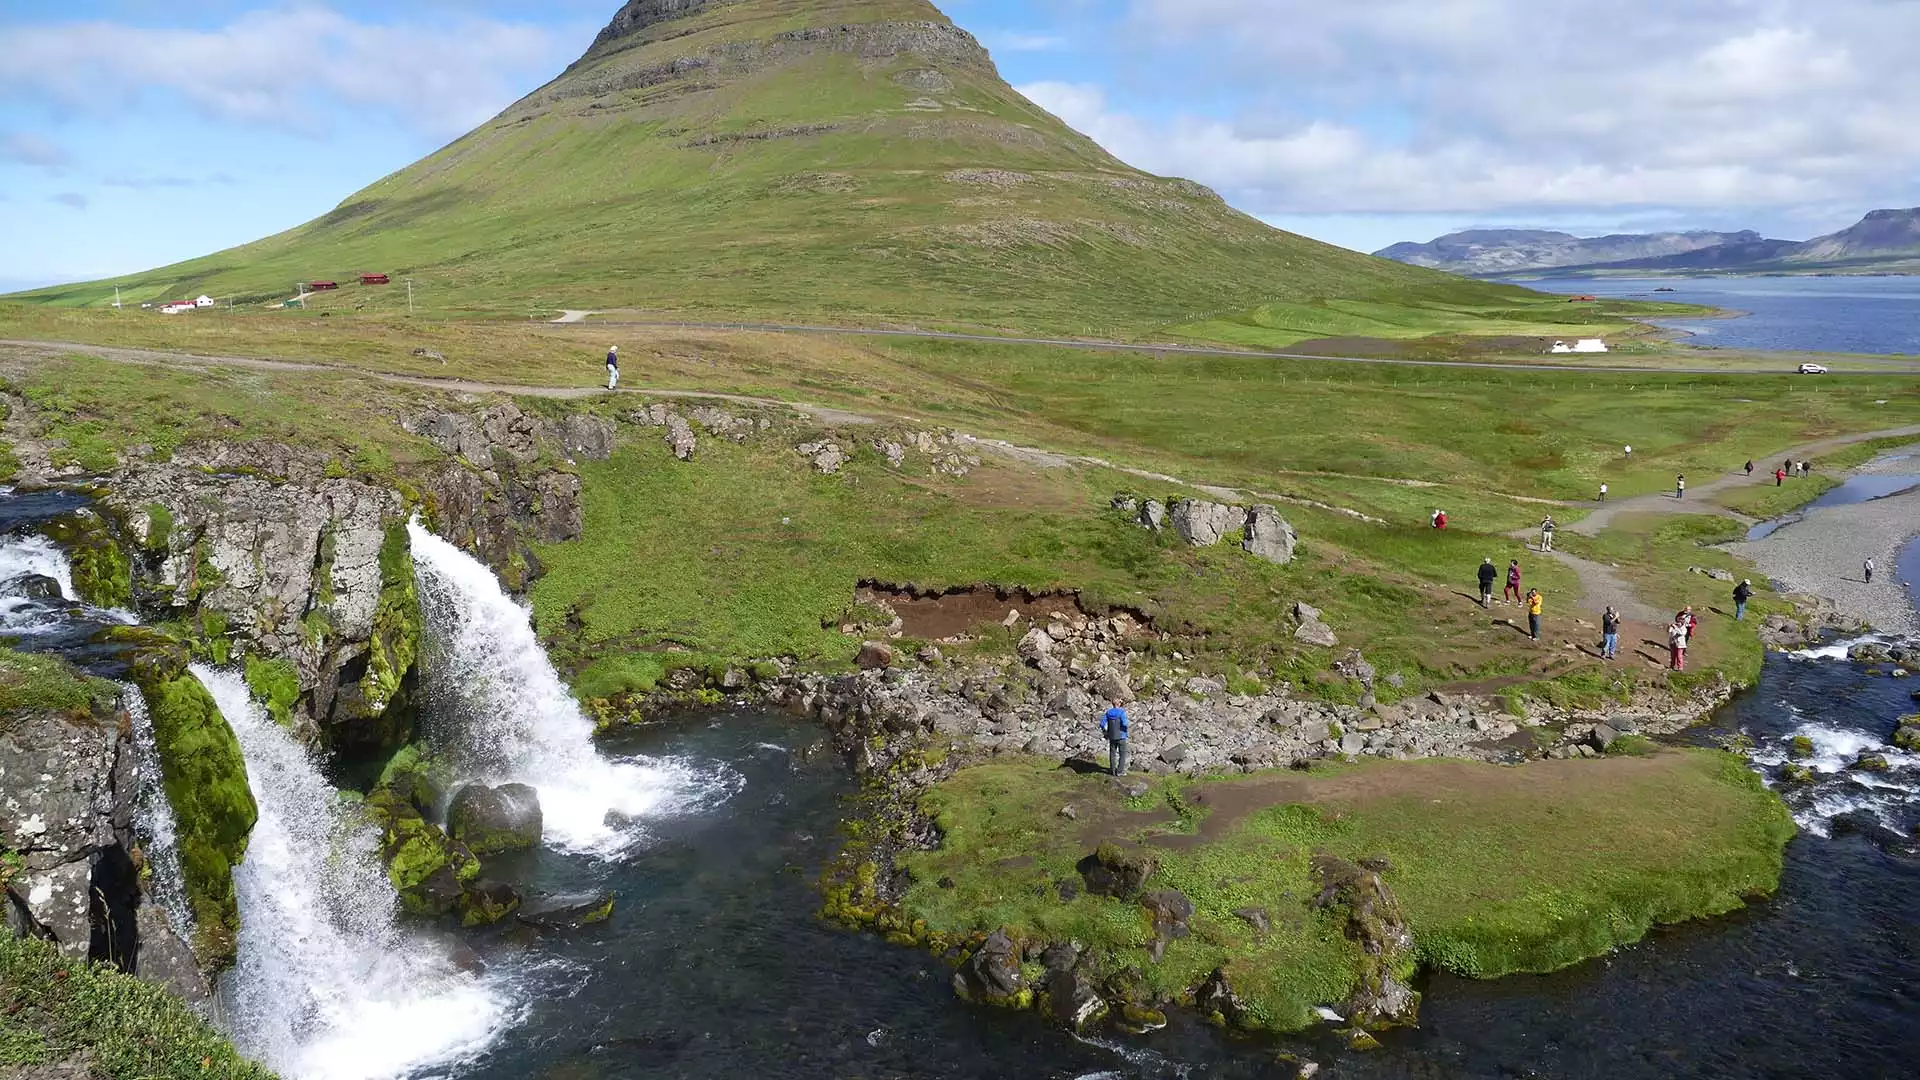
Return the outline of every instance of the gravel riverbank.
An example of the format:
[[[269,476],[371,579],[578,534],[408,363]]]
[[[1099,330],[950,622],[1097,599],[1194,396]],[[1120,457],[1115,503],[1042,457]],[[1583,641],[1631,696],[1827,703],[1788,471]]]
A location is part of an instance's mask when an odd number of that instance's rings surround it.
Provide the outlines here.
[[[1817,508],[1759,541],[1728,544],[1725,549],[1750,561],[1786,591],[1824,597],[1844,614],[1855,617],[1884,632],[1912,633],[1920,629],[1920,616],[1895,566],[1901,548],[1920,533],[1920,489],[1866,502]],[[1863,473],[1892,474],[1920,472],[1920,463],[1911,450],[1880,459],[1858,470]],[[1875,560],[1876,573],[1870,585],[1863,580],[1862,565],[1869,556]]]

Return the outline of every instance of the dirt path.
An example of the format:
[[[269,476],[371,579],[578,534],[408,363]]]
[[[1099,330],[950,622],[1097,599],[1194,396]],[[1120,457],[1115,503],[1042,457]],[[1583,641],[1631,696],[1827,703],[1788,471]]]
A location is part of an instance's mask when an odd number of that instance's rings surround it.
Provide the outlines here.
[[[1583,535],[1594,536],[1621,513],[1706,514],[1752,520],[1710,501],[1712,496],[1731,488],[1759,483],[1758,479],[1747,476],[1743,469],[1735,469],[1717,478],[1698,482],[1689,479],[1685,498],[1677,498],[1672,490],[1617,500],[1606,503],[1578,504],[1592,506],[1593,510],[1587,517],[1566,527]],[[1769,454],[1766,460],[1811,460],[1837,449],[1861,442],[1890,437],[1920,436],[1920,424],[1905,427],[1830,438]]]
[[[563,310],[559,318],[551,320],[551,324],[574,324],[583,323],[589,317],[598,313],[593,311],[571,310]]]

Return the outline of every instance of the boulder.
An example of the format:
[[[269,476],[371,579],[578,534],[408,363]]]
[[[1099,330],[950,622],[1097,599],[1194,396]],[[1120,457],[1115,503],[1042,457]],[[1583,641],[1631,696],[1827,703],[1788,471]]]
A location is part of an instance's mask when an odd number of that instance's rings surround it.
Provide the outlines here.
[[[1261,907],[1247,907],[1233,910],[1232,914],[1244,921],[1259,934],[1265,934],[1271,931],[1271,921],[1268,911]]]
[[[846,463],[847,457],[841,447],[829,440],[820,440],[799,445],[797,451],[809,459],[815,470],[823,475],[837,474]]]
[[[536,846],[540,841],[543,829],[543,816],[537,792],[528,785],[512,783],[495,787],[473,784],[462,787],[454,796],[447,813],[448,830],[453,839],[463,844],[475,854],[484,855]]]
[[[1313,872],[1322,889],[1312,901],[1314,907],[1330,912],[1341,921],[1344,935],[1360,946],[1362,967],[1359,985],[1342,1009],[1357,1028],[1412,1023],[1416,1014],[1419,997],[1397,974],[1412,967],[1413,938],[1397,902],[1379,872],[1325,853],[1312,857]]]
[[[1046,987],[1048,1005],[1055,1020],[1070,1030],[1078,1031],[1103,1018],[1110,1008],[1092,980],[1079,962],[1079,955],[1072,949],[1051,945],[1043,956],[1048,968]]]
[[[586,926],[606,921],[612,915],[615,899],[611,893],[598,892],[594,893],[544,897],[533,903],[523,905],[517,914],[521,923],[543,930],[556,931],[576,930]]]
[[[1892,738],[1893,745],[1902,750],[1910,752],[1920,752],[1920,714],[1902,717]]]
[[[963,962],[953,976],[952,984],[956,994],[965,1000],[997,1005],[1024,1004],[1031,996],[1021,969],[1021,955],[1004,929],[998,929],[991,934]]]
[[[1202,500],[1180,499],[1173,503],[1169,515],[1174,531],[1189,545],[1198,547],[1216,545],[1231,531],[1244,523],[1244,518],[1238,508]]]
[[[518,911],[522,902],[520,895],[511,885],[493,880],[479,880],[464,892],[455,906],[463,926],[470,928],[499,922]]]
[[[1016,650],[1020,658],[1031,663],[1036,663],[1043,658],[1050,657],[1054,646],[1054,640],[1043,627],[1035,627],[1027,631],[1018,644]]]
[[[1292,608],[1292,614],[1297,622],[1303,623],[1323,621],[1323,614],[1321,610],[1303,601],[1297,601]]]
[[[64,598],[59,582],[52,578],[40,574],[26,573],[9,578],[0,583],[0,596],[56,601]]]
[[[1241,1024],[1247,1015],[1245,1007],[1232,988],[1224,968],[1216,968],[1194,991],[1194,1005],[1203,1016],[1216,1016],[1223,1022],[1236,1025]]]
[[[691,459],[697,447],[696,435],[686,420],[677,414],[669,413],[666,419],[666,444],[675,458],[684,462]]]
[[[893,666],[895,658],[894,650],[886,643],[875,641],[868,641],[863,643],[856,658],[856,665],[863,670],[882,670]]]
[[[1156,500],[1148,499],[1141,504],[1139,516],[1139,523],[1144,527],[1156,532],[1161,531],[1165,528],[1167,520],[1167,510],[1164,504]]]
[[[1177,743],[1161,750],[1158,755],[1159,759],[1168,765],[1177,766],[1188,759],[1189,753],[1186,743]]]
[[[1802,759],[1812,757],[1816,752],[1815,744],[1810,737],[1803,735],[1796,735],[1789,742],[1789,752],[1792,757]]]
[[[1135,695],[1126,678],[1118,672],[1109,670],[1098,675],[1092,683],[1091,691],[1097,698],[1117,704],[1126,704],[1135,700]]]
[[[1331,648],[1339,646],[1339,640],[1335,634],[1326,624],[1316,621],[1308,621],[1298,626],[1293,634],[1296,639],[1310,645]]]
[[[379,788],[364,803],[368,814],[382,829],[382,856],[387,865],[389,879],[406,911],[420,915],[444,915],[452,910],[469,884],[479,878],[480,862],[471,850],[422,817],[417,809],[390,789]]]
[[[1621,737],[1622,733],[1607,723],[1601,723],[1594,726],[1588,737],[1589,743],[1594,749],[1604,753]]]
[[[1292,561],[1298,538],[1294,528],[1280,516],[1273,506],[1257,505],[1248,511],[1245,519],[1243,548],[1252,555],[1277,564],[1285,565]]]
[[[1162,941],[1184,938],[1190,935],[1190,921],[1196,911],[1190,899],[1176,889],[1160,889],[1145,893],[1141,899],[1141,904],[1148,914],[1156,935]]]
[[[1080,860],[1077,867],[1089,893],[1121,899],[1130,899],[1139,895],[1145,882],[1157,868],[1157,862],[1152,855],[1143,851],[1124,849],[1111,842],[1101,844],[1097,850]]]
[[[1885,772],[1889,770],[1890,764],[1887,758],[1882,754],[1870,752],[1861,754],[1848,768],[1868,772]]]

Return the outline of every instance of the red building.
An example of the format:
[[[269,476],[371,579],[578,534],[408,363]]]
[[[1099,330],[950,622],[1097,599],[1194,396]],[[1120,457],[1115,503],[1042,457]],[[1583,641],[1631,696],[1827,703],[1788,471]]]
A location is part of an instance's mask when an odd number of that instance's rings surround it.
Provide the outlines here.
[[[308,282],[308,288],[314,291],[334,290],[338,288],[338,283],[330,280],[316,280]]]
[[[386,285],[390,283],[389,275],[382,273],[369,273],[360,275],[360,281],[362,285]]]

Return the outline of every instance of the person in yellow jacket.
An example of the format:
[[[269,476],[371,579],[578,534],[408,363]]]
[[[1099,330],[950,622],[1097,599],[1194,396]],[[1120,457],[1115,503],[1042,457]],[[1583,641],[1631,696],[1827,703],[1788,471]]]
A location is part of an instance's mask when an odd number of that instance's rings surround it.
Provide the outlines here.
[[[1531,589],[1528,594],[1526,599],[1529,622],[1530,637],[1535,641],[1540,640],[1541,620],[1543,609],[1543,597],[1538,589]]]

